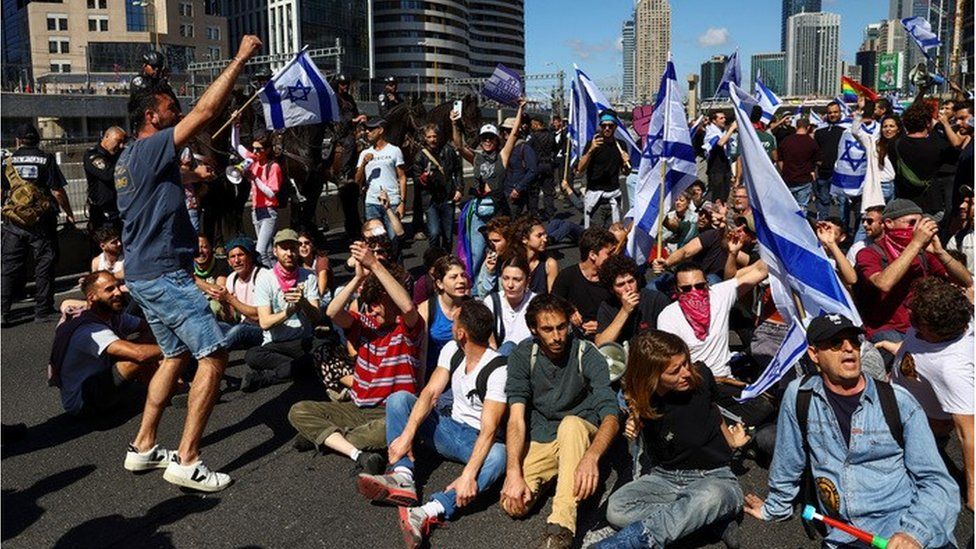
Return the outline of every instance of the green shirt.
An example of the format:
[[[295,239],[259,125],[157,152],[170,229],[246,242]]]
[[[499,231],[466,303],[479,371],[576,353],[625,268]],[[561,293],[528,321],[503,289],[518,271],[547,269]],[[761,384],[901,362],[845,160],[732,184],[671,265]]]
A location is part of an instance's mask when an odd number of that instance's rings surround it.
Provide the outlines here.
[[[619,414],[615,393],[610,387],[607,361],[595,346],[572,336],[569,349],[559,364],[555,364],[539,349],[534,368],[530,367],[532,348],[536,343],[534,338],[527,339],[518,345],[508,359],[508,373],[506,389],[509,404],[525,403],[530,440],[544,443],[554,440],[560,421],[567,416],[577,416],[599,427],[603,418]],[[578,362],[579,348],[582,344],[587,345],[582,355],[582,377]]]

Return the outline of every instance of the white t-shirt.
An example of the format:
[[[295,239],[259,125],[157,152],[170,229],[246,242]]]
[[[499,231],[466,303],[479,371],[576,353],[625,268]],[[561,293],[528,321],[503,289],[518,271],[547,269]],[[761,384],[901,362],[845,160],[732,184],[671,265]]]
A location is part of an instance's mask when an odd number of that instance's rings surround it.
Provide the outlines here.
[[[498,346],[509,341],[517,344],[525,339],[533,337],[526,324],[526,312],[528,304],[536,294],[527,289],[522,301],[517,307],[513,309],[503,291],[499,294],[501,306],[501,318],[505,331],[505,336],[504,341],[497,342]],[[484,299],[484,302],[492,313],[497,315],[491,294]]]
[[[284,293],[281,289],[275,276],[271,269],[262,269],[257,275],[253,297],[253,303],[254,307],[270,306],[272,314],[285,310],[287,306],[284,297]],[[304,316],[296,312],[284,322],[263,332],[263,343],[289,341],[312,337],[312,325],[305,320]],[[317,280],[315,273],[305,268],[299,268],[298,283],[304,285],[305,298],[311,302],[319,299]]]
[[[82,384],[90,377],[112,367],[113,361],[105,352],[111,344],[137,331],[142,321],[137,317],[123,313],[119,322],[119,333],[113,331],[109,326],[99,323],[87,323],[77,328],[73,334],[66,352],[60,373],[61,383],[61,398],[64,409],[70,413],[77,413],[83,407]]]
[[[716,377],[731,377],[729,342],[729,314],[737,299],[738,280],[731,279],[710,287],[710,320],[708,333],[704,341],[699,340],[695,335],[692,327],[685,317],[677,301],[667,306],[660,314],[657,321],[657,329],[669,332],[676,335],[686,342],[690,350],[692,362],[701,361],[705,363]]]
[[[481,416],[483,404],[477,396],[473,395],[469,398],[468,394],[476,389],[476,383],[478,375],[482,369],[498,355],[494,350],[488,348],[470,373],[466,373],[466,362],[462,361],[451,377],[450,388],[453,394],[452,419],[480,431],[481,427]],[[507,376],[507,366],[501,366],[489,375],[485,400],[503,403],[507,402],[505,387]],[[438,358],[437,367],[450,371],[451,358],[458,349],[457,342],[451,339],[442,349]]]
[[[401,148],[388,143],[380,150],[371,147],[362,151],[359,157],[357,166],[362,165],[365,154],[373,154],[373,159],[365,166],[365,185],[367,189],[365,204],[380,204],[379,195],[381,189],[385,189],[388,195],[391,206],[396,206],[402,201],[396,168],[405,164]]]
[[[227,291],[234,295],[241,302],[248,305],[254,306],[255,298],[256,283],[259,272],[266,270],[265,268],[255,265],[252,269],[251,277],[248,279],[239,278],[236,272],[232,272],[227,278],[225,284]],[[241,323],[257,324],[258,323],[241,315]]]
[[[966,333],[956,340],[936,343],[931,343],[921,340],[917,335],[914,328],[910,328],[896,357],[892,373],[892,380],[908,389],[919,402],[928,417],[937,420],[951,420],[951,414],[962,415],[974,415],[974,403],[974,333],[972,322]],[[900,370],[901,361],[906,353],[910,353],[914,359],[918,380],[905,379]]]
[[[857,262],[857,255],[860,251],[868,246],[872,241],[871,239],[866,239],[853,243],[847,252],[846,257],[853,267]]]

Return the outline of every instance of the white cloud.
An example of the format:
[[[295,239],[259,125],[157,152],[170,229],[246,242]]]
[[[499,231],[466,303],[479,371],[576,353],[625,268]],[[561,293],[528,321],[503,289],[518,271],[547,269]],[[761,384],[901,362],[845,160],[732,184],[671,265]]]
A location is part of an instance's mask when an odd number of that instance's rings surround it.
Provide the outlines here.
[[[719,28],[711,27],[698,37],[698,44],[703,47],[714,47],[721,46],[727,43],[729,39],[729,32],[727,28],[723,27]]]
[[[623,38],[622,36],[617,38],[615,45],[615,49],[618,51],[623,51]]]
[[[584,60],[589,60],[592,56],[605,53],[615,46],[609,40],[593,43],[587,42],[577,39],[568,39],[563,42],[572,52],[577,59]]]

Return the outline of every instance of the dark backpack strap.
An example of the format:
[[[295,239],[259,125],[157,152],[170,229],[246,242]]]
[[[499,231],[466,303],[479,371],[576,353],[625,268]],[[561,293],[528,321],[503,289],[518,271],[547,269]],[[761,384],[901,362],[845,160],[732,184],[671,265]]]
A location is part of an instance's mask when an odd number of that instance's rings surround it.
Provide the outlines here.
[[[884,417],[892,436],[900,448],[904,449],[905,445],[903,428],[894,388],[888,382],[875,381],[875,385]]]
[[[481,369],[476,379],[475,388],[468,394],[469,398],[474,393],[480,400],[483,403],[487,393],[487,386],[489,379],[493,372],[502,367],[507,365],[507,357],[499,356],[492,360]]]
[[[796,397],[796,415],[801,434],[801,441],[805,462],[800,481],[800,489],[796,501],[800,504],[816,503],[817,498],[810,460],[810,448],[808,440],[808,423],[809,411],[812,399],[812,390],[802,388],[813,376],[813,374],[806,374],[801,379]],[[803,521],[804,530],[809,539],[816,539],[818,534],[822,536],[826,533],[818,524],[814,525],[811,521]]]
[[[464,354],[463,349],[459,346],[455,353],[452,356],[450,360],[450,374],[452,375],[456,370],[462,363],[464,359]]]
[[[495,334],[496,344],[500,346],[505,338],[505,328],[501,309],[502,307],[500,293],[498,292],[492,292],[490,295],[492,299],[493,308],[496,320]]]
[[[427,331],[430,332],[430,327],[434,325],[434,315],[436,312],[433,308],[437,306],[437,293],[427,298]]]

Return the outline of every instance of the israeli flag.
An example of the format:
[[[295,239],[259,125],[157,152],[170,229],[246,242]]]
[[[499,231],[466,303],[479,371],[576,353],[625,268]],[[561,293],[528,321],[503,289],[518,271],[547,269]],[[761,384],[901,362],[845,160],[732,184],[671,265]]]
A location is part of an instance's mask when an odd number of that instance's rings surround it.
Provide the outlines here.
[[[340,113],[336,96],[326,79],[313,62],[306,51],[302,51],[273,77],[263,88],[260,93],[267,129],[275,130],[304,125],[339,121]]]
[[[941,45],[941,41],[937,35],[933,33],[930,23],[924,18],[920,16],[916,16],[902,19],[901,21],[906,31],[912,38],[927,58],[930,58],[928,51]]]
[[[662,163],[664,167],[663,186],[663,204],[666,212],[674,198],[687,189],[696,179],[696,160],[689,129],[686,122],[682,93],[677,80],[673,62],[669,60],[661,80],[643,151],[638,174],[638,182],[633,205],[625,217],[634,220],[634,226],[628,235],[627,252],[639,266],[646,263],[648,256],[655,245],[659,219],[661,215]]]
[[[737,400],[741,402],[749,400],[758,396],[776,384],[794,365],[803,355],[807,348],[805,331],[801,323],[794,321],[790,324],[788,332],[772,360],[762,374],[754,382],[743,389]]]
[[[778,96],[764,85],[761,79],[761,72],[757,72],[755,84],[755,97],[762,110],[762,117],[761,119],[764,124],[769,124],[772,120],[778,107],[782,102]]]
[[[755,129],[749,123],[739,126],[739,150],[743,162],[742,179],[747,190],[754,218],[760,254],[767,265],[770,273],[769,281],[776,307],[782,316],[804,327],[810,319],[822,313],[837,313],[846,315],[857,325],[861,324],[860,317],[849,295],[834,270],[805,216],[763,148]],[[746,120],[755,100],[744,90],[733,84],[730,88],[736,119]],[[777,355],[780,359],[780,369],[790,367],[799,356],[794,350],[783,347]],[[783,371],[778,375],[763,376],[764,382],[770,386],[782,376]],[[799,336],[795,333],[791,341],[795,344]]]
[[[826,124],[822,117],[814,111],[811,110],[809,114],[809,122],[814,128],[818,128],[826,125]]]
[[[729,96],[729,84],[734,82],[737,86],[741,86],[741,70],[738,55],[738,50],[735,50],[726,62],[722,78],[719,85],[714,94],[716,98]],[[745,120],[749,120],[748,116]]]
[[[838,145],[838,153],[831,182],[831,193],[835,195],[846,195],[850,197],[861,196],[868,167],[868,152],[863,145],[852,133],[849,127],[843,134]],[[880,130],[879,125],[875,120],[868,123],[862,123],[861,130],[869,135],[874,135]]]
[[[576,77],[574,84],[574,92],[576,101],[574,122],[576,123],[576,132],[569,134],[574,137],[574,156],[580,159],[587,145],[595,136],[599,127],[599,113],[605,110],[612,110],[612,104],[587,75],[575,65]],[[627,144],[631,167],[636,169],[641,159],[641,151],[636,142],[619,118],[615,115],[616,126],[615,137]]]

